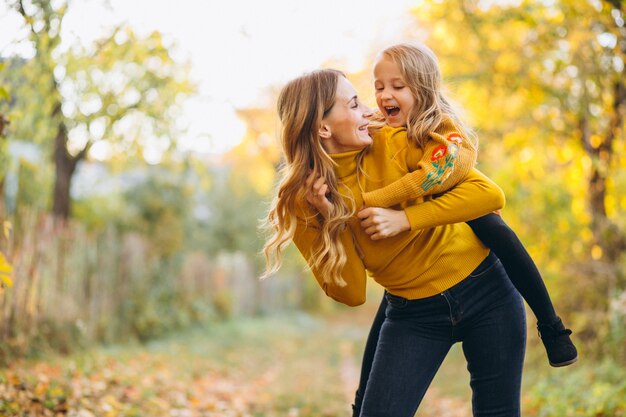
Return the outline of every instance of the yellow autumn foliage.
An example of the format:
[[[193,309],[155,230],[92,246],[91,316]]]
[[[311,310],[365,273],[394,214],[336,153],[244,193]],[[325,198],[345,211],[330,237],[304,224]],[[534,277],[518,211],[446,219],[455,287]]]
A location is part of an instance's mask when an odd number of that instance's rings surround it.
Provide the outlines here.
[[[0,286],[7,286],[11,287],[13,284],[12,278],[13,269],[11,265],[6,258],[4,254],[0,251]]]

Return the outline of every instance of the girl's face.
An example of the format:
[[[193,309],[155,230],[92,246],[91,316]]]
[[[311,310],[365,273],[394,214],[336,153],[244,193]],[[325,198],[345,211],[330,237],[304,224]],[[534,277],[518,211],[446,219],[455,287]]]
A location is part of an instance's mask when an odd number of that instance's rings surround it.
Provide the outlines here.
[[[377,105],[384,116],[388,125],[392,127],[402,127],[407,125],[407,121],[411,111],[415,103],[415,99],[413,94],[402,75],[398,66],[393,60],[384,54],[376,63],[374,68],[375,88],[375,93]]]
[[[327,112],[323,118],[319,133],[322,140],[322,144],[328,153],[333,154],[351,151],[360,150],[372,143],[372,139],[369,134],[368,129],[369,122],[368,118],[372,115],[371,109],[359,101],[355,89],[345,77],[339,77],[335,101],[331,109]]]

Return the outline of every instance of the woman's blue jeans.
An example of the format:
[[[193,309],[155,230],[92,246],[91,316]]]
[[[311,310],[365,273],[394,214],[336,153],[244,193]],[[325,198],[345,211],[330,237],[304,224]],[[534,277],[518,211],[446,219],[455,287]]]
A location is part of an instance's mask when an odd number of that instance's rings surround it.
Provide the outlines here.
[[[497,257],[491,254],[463,281],[438,295],[422,299],[410,300],[386,293],[388,304],[362,406],[361,417],[413,417],[427,389],[452,345],[461,341],[467,363],[472,391],[473,416],[508,417],[520,416],[520,404],[521,384],[526,338],[525,312],[522,299],[511,283]],[[459,369],[459,378],[465,377],[464,372]]]

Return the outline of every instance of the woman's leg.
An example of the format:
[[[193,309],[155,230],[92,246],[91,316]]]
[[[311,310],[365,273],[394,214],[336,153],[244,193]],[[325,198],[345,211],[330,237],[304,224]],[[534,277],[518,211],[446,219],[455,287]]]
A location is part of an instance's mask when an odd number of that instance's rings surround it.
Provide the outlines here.
[[[472,390],[472,400],[473,416],[478,417],[513,417],[520,416],[521,387],[525,345],[525,326],[523,302],[517,293],[516,295],[490,312],[492,319],[485,317],[483,323],[468,333],[463,342],[463,348],[468,364],[468,369],[471,376],[470,383]]]
[[[382,326],[362,406],[360,417],[413,417],[418,406],[452,344],[451,336],[451,327],[447,305],[444,299],[439,295],[419,300],[410,300],[387,294],[388,306],[386,312],[386,318]]]
[[[366,342],[361,368],[359,386],[355,394],[355,398],[353,406],[353,417],[359,417],[365,391],[367,384],[378,342],[380,330],[385,318],[385,311],[387,307],[387,302],[384,294],[375,316]]]
[[[473,412],[475,417],[520,417],[521,382],[525,349],[526,331],[525,315],[523,301],[508,279],[502,266],[495,256],[490,256],[493,260],[491,266],[468,278],[462,284],[444,292],[444,296],[449,303],[452,319],[456,324],[453,334],[461,341],[467,361],[471,379]]]
[[[496,254],[501,261],[510,280],[529,305],[538,320],[538,327],[549,358],[550,364],[554,366],[564,366],[577,361],[577,351],[570,338],[571,331],[565,328],[556,313],[549,295],[542,278],[534,262],[515,233],[502,219],[499,215],[492,213],[477,219],[467,222],[479,239]]]

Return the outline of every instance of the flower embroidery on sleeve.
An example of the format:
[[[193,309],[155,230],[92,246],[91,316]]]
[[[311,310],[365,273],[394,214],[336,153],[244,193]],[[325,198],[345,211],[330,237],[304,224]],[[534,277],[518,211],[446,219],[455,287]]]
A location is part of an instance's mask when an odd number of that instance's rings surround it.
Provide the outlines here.
[[[461,145],[463,141],[461,135],[457,133],[451,133],[447,138],[447,140],[456,144],[459,146]]]
[[[456,134],[450,134],[447,139],[452,143],[446,145],[440,145],[434,149],[431,155],[431,163],[434,170],[428,173],[421,187],[425,191],[427,191],[434,186],[440,184],[450,176],[454,167],[454,163],[458,155],[459,147],[462,142],[460,135]]]
[[[447,150],[450,155],[455,158],[456,158],[459,148],[456,143],[452,143],[448,146]]]
[[[431,156],[431,161],[436,161],[442,158],[446,155],[447,151],[447,147],[444,145],[440,145],[434,150]]]

